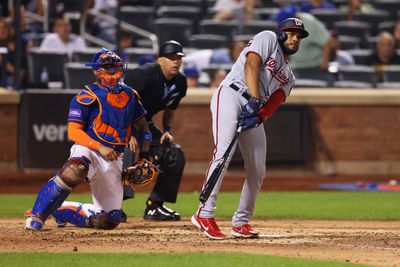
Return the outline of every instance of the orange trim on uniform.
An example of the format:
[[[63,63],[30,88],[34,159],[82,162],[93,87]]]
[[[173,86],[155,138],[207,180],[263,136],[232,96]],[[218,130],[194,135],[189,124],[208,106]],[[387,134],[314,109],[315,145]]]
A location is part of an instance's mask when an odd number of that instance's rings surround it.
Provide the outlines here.
[[[83,146],[87,147],[93,150],[97,150],[100,146],[101,144],[97,141],[93,139],[88,135],[87,135],[83,129],[84,129],[84,125],[79,123],[73,122],[69,122],[68,125],[68,137],[76,143]]]
[[[77,212],[78,211],[78,207],[74,206],[61,206],[61,207],[57,209],[59,210],[72,210]],[[80,211],[78,213],[83,216],[87,216],[87,215],[81,208]]]
[[[121,109],[125,107],[129,101],[130,100],[128,95],[123,91],[118,94],[107,94],[107,101],[111,106],[116,107]]]

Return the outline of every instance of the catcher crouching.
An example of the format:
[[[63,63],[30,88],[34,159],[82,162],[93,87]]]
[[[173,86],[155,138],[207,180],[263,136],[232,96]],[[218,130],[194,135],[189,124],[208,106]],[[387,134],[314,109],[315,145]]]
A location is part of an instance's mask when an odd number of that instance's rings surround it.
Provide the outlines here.
[[[148,158],[152,136],[145,118],[146,112],[142,105],[136,92],[130,87],[120,82],[127,67],[120,57],[104,48],[95,55],[90,65],[95,75],[97,82],[85,86],[71,101],[68,116],[68,137],[76,143],[71,148],[70,157],[58,173],[45,184],[39,192],[32,208],[28,213],[25,228],[29,230],[43,230],[45,221],[51,217],[55,218],[58,225],[62,226],[68,223],[81,227],[90,227],[100,229],[115,229],[120,222],[122,213],[121,209],[123,197],[123,183],[138,184],[148,183],[157,176],[157,170]],[[123,172],[124,181],[121,179],[122,167],[122,157],[126,147],[133,147],[136,139],[130,137],[135,128],[141,143],[139,161]],[[93,204],[85,204],[69,201],[65,201],[70,193],[84,180],[89,181],[93,200]]]

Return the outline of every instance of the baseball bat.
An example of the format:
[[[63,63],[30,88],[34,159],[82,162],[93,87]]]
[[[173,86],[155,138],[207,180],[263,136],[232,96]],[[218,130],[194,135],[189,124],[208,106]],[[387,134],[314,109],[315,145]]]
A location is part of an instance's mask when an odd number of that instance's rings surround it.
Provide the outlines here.
[[[233,148],[240,133],[243,127],[239,127],[235,133],[235,134],[232,140],[224,154],[223,153],[222,159],[215,168],[211,175],[210,175],[208,180],[201,193],[199,198],[200,202],[205,203],[208,199],[217,182],[221,175],[222,171],[227,163],[227,159],[228,159],[232,149]]]

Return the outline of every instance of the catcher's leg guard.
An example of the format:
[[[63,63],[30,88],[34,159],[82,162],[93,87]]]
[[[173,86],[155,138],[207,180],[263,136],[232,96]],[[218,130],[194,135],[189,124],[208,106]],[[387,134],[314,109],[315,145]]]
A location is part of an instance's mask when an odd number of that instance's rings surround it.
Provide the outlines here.
[[[65,201],[52,215],[58,222],[69,223],[79,227],[88,227],[88,220],[90,216],[95,215],[95,212],[93,211],[94,205],[92,204],[84,204],[76,202]]]
[[[99,213],[95,215],[89,217],[88,226],[91,227],[98,229],[110,230],[116,228],[120,222],[121,218],[121,210],[113,210],[109,212],[108,213],[104,212]]]
[[[45,184],[39,192],[36,199],[35,203],[32,209],[32,217],[36,217],[41,219],[43,221],[58,208],[67,197],[72,190],[73,189],[69,187],[57,176],[55,176]]]
[[[39,219],[44,222],[50,214],[52,214],[63,202],[68,196],[71,191],[87,176],[90,161],[85,157],[81,157],[77,158],[70,158],[64,165],[59,174],[55,176],[45,184],[39,192],[34,205],[32,209],[32,216]]]

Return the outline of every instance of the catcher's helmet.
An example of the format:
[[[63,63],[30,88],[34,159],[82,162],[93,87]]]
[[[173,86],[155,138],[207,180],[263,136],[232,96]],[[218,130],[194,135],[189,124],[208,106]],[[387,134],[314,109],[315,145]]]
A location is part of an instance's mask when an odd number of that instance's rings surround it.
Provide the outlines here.
[[[278,31],[279,30],[283,32],[288,31],[292,31],[300,33],[301,37],[304,38],[308,37],[309,33],[306,31],[303,23],[302,20],[301,20],[297,18],[287,18],[279,23],[278,27]]]
[[[185,56],[184,52],[183,54],[183,49],[180,43],[176,41],[172,40],[171,40],[163,43],[160,47],[158,56],[161,57],[169,55],[172,55]]]
[[[92,63],[85,65],[91,66],[94,72],[99,83],[105,87],[110,90],[116,90],[118,83],[127,69],[126,63],[122,61],[122,60],[118,55],[111,51],[105,48],[104,47],[101,51],[96,54],[93,58]]]

